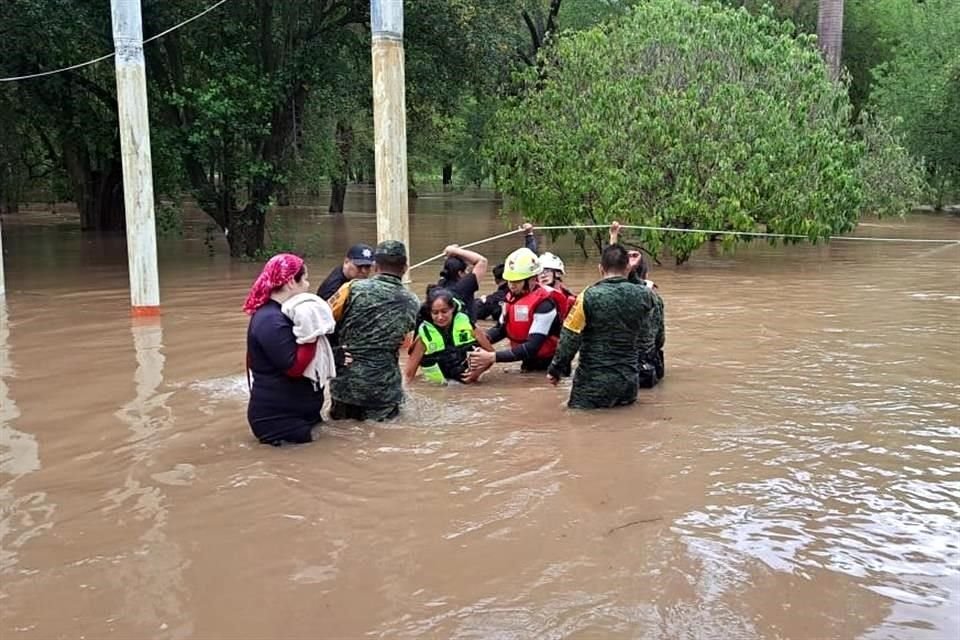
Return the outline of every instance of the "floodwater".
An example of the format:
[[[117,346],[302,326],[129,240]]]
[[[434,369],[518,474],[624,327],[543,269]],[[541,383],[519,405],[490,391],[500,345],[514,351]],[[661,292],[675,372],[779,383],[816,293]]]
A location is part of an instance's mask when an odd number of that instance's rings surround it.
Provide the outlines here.
[[[184,239],[161,241],[162,321],[131,324],[121,238],[81,236],[69,216],[35,212],[4,218],[8,295],[0,319],[0,633],[5,639],[104,638],[725,638],[841,638],[933,640],[960,636],[960,246],[853,242],[777,248],[759,242],[726,256],[706,248],[682,268],[653,269],[667,306],[667,379],[630,408],[586,414],[562,408],[569,389],[500,365],[479,386],[440,389],[415,384],[400,420],[390,424],[334,423],[310,446],[275,448],[256,445],[245,422],[244,317],[239,308],[259,265],[229,261],[219,237],[210,256],[200,216],[187,220]],[[504,230],[494,203],[483,193],[424,196],[411,216],[414,260]],[[313,252],[311,278],[316,286],[349,242],[374,238],[373,196],[353,191],[347,216],[334,219],[306,206],[290,210],[286,230]],[[861,225],[859,235],[960,238],[960,217],[919,216]],[[585,260],[564,240],[553,246],[566,258],[575,291],[596,277],[595,258]],[[483,247],[494,262],[520,242],[512,237]],[[435,263],[413,274],[418,294],[439,268]]]

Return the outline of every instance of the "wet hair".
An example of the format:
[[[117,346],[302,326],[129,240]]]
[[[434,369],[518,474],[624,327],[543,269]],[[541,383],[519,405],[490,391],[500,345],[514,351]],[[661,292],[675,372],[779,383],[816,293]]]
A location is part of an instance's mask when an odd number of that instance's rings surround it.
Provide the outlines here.
[[[505,269],[505,263],[497,264],[493,269],[493,276],[496,283],[504,282],[503,274]]]
[[[636,270],[638,275],[641,280],[646,280],[648,272],[648,264],[646,258],[641,251],[640,257],[641,257],[640,263]]]
[[[629,260],[628,252],[621,244],[613,244],[604,248],[601,257],[600,266],[605,273],[624,273],[628,270]]]
[[[407,265],[407,256],[402,256],[384,255],[376,255],[374,259],[379,271],[395,275],[401,276]]]
[[[445,260],[440,276],[439,286],[444,287],[454,284],[460,279],[460,272],[467,270],[467,264],[460,258],[456,256],[450,256]]]
[[[432,322],[431,310],[434,303],[438,300],[442,300],[456,311],[458,306],[454,294],[449,290],[438,285],[428,285],[427,290],[426,300],[421,306],[419,316],[422,321]]]

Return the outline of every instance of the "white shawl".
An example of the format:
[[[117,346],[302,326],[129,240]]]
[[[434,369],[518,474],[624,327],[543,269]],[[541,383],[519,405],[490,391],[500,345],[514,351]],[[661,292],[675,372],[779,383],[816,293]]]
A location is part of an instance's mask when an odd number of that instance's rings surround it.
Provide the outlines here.
[[[281,305],[282,312],[294,322],[293,332],[299,345],[317,340],[316,354],[304,372],[304,376],[312,380],[317,388],[324,388],[330,379],[336,377],[336,372],[333,351],[326,336],[334,332],[335,326],[332,310],[327,302],[312,293],[301,293],[291,297]]]

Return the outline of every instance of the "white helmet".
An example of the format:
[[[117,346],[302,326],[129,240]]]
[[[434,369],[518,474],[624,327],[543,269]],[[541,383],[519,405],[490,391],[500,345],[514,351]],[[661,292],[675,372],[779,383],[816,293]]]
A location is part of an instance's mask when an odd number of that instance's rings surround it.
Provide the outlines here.
[[[565,274],[565,267],[562,259],[550,252],[545,252],[539,258],[541,267],[544,269],[550,269],[558,272],[563,275]]]

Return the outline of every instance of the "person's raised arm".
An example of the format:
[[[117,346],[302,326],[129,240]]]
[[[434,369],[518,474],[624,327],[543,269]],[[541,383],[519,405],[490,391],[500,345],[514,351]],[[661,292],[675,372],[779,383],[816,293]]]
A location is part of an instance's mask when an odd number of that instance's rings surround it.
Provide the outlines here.
[[[616,245],[619,241],[619,236],[621,228],[621,224],[617,221],[611,223],[609,234],[609,245]]]
[[[458,257],[465,261],[467,264],[472,265],[472,272],[476,277],[479,283],[482,280],[486,273],[488,266],[488,260],[482,254],[454,245],[449,245],[444,252],[447,257],[451,256]]]
[[[532,251],[533,253],[538,254],[538,243],[536,238],[534,226],[530,223],[525,223],[520,227],[524,234],[524,246]]]

